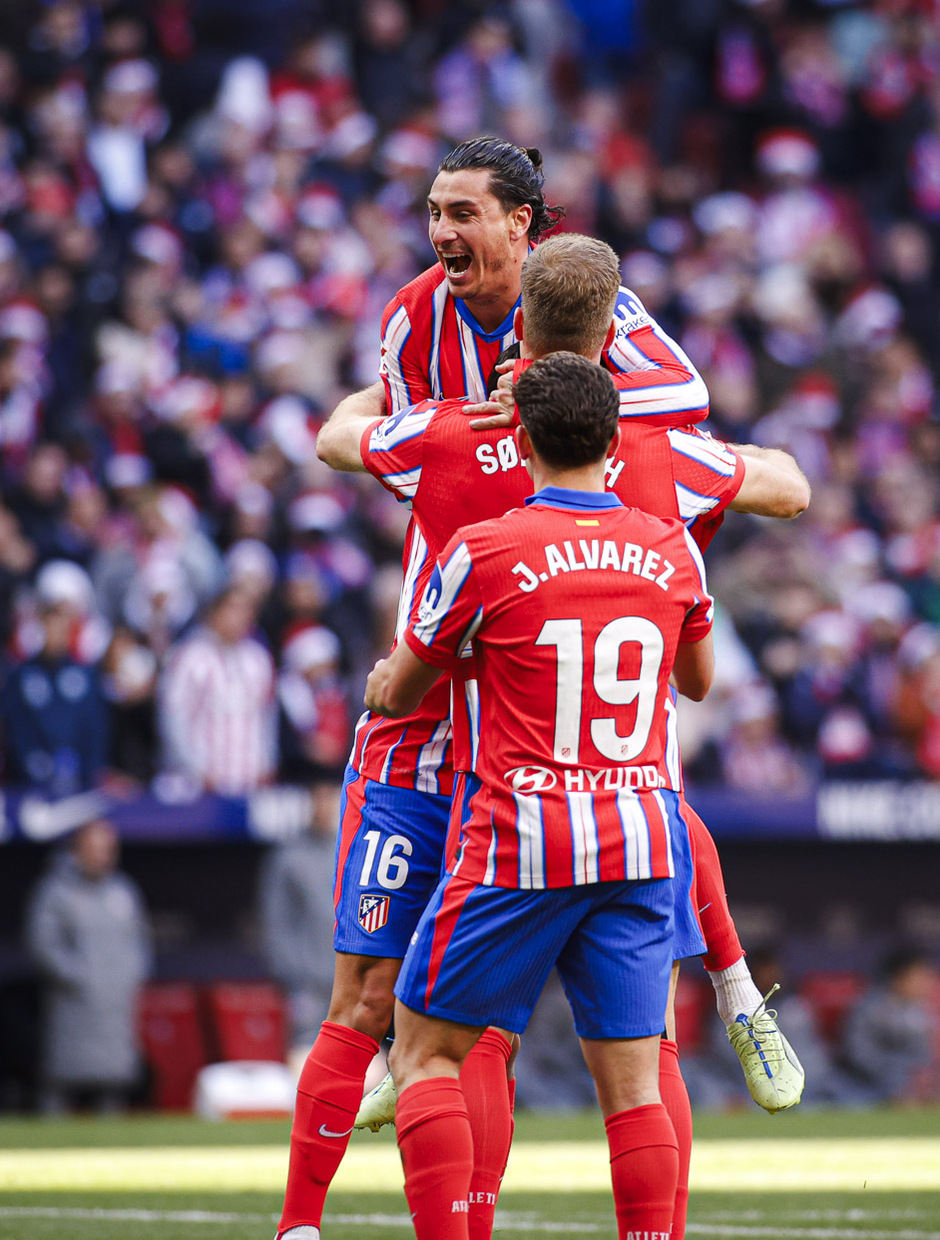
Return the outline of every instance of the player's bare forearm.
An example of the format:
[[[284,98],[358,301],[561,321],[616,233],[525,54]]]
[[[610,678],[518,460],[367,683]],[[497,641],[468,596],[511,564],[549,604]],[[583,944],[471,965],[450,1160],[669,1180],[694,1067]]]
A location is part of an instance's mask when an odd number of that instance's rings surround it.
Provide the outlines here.
[[[680,642],[677,649],[672,678],[679,693],[693,700],[700,701],[707,695],[712,683],[714,672],[714,654],[712,636],[710,631],[705,638],[697,642]]]
[[[739,492],[729,506],[734,511],[786,519],[794,518],[804,511],[810,502],[811,494],[809,483],[796,461],[790,454],[780,449],[737,444],[732,447],[745,462],[745,475]]]
[[[371,712],[391,718],[401,718],[415,710],[424,696],[441,675],[441,669],[422,662],[402,640],[395,648],[389,657],[378,661],[368,677],[365,693],[365,705]]]
[[[364,470],[360,446],[363,433],[372,422],[386,415],[386,402],[384,386],[380,381],[369,387],[346,397],[337,406],[318,434],[316,446],[319,459],[335,470],[348,472]]]

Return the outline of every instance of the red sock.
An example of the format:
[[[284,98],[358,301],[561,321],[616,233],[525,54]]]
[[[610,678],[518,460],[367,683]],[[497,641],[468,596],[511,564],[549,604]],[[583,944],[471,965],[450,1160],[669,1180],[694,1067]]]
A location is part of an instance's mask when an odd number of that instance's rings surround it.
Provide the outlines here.
[[[729,909],[717,847],[706,826],[692,808],[684,803],[683,813],[688,825],[694,865],[694,892],[702,933],[708,950],[703,959],[705,969],[713,972],[729,967],[742,957],[744,953]]]
[[[291,1133],[288,1178],[279,1232],[304,1224],[319,1226],[327,1191],[344,1155],[362,1095],[366,1071],[380,1046],[368,1035],[325,1020],[304,1065],[300,1078]]]
[[[693,1128],[692,1113],[687,1089],[680,1070],[677,1043],[661,1038],[659,1083],[660,1095],[674,1128],[678,1144],[678,1180],[672,1225],[671,1240],[684,1240],[689,1193],[689,1174]]]
[[[515,1124],[514,1117],[514,1112],[516,1097],[516,1078],[512,1077],[508,1081],[510,1112],[510,1149],[511,1147]],[[507,1164],[508,1162],[509,1149],[507,1149]],[[503,1171],[503,1176],[505,1173],[505,1165]]]
[[[486,1029],[465,1061],[460,1074],[460,1082],[466,1103],[473,1140],[474,1166],[469,1195],[469,1240],[490,1240],[501,1179],[508,1159],[513,1123],[507,1076],[507,1066],[511,1051],[511,1044],[496,1029]]]
[[[611,1170],[619,1239],[624,1240],[635,1235],[643,1236],[660,1235],[668,1237],[673,1213],[677,1178],[678,1156],[676,1136],[667,1112],[661,1103],[636,1107],[611,1115],[605,1121],[611,1157]]]
[[[417,1240],[469,1240],[469,1188],[473,1167],[473,1143],[466,1106],[459,1081],[448,1076],[416,1081],[399,1095],[396,1108],[396,1130],[405,1176],[405,1189]]]

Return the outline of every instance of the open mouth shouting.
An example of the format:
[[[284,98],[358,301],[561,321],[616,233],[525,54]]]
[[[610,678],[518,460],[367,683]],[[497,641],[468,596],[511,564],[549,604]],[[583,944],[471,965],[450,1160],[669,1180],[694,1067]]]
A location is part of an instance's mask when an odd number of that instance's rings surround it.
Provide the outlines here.
[[[458,279],[467,273],[471,265],[472,259],[470,254],[464,253],[440,253],[440,259],[449,278]]]

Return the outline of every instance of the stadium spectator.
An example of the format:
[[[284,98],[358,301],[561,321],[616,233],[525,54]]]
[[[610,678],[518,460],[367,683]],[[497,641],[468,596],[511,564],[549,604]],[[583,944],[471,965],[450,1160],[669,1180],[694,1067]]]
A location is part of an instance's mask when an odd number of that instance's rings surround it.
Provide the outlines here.
[[[277,689],[281,720],[280,745],[281,771],[286,781],[306,784],[325,781],[340,787],[346,762],[351,724],[348,698],[340,678],[341,644],[335,634],[324,625],[305,627],[294,634],[284,645]]]
[[[145,908],[136,884],[118,869],[119,843],[112,825],[101,819],[79,828],[70,840],[68,850],[54,857],[51,867],[32,895],[25,930],[27,947],[41,975],[44,988],[41,1111],[56,1115],[77,1103],[90,1103],[102,1113],[122,1109],[140,1076],[135,1007],[139,989],[151,968],[150,935]]]
[[[225,589],[209,604],[202,623],[168,652],[158,692],[158,716],[166,770],[186,777],[198,788],[231,796],[242,795],[272,780],[276,771],[275,667],[269,651],[251,635],[256,623],[256,604],[250,595],[236,585]]]
[[[878,980],[848,1015],[842,1038],[841,1061],[854,1082],[856,1100],[861,1102],[908,1104],[935,1100],[940,1092],[940,1061],[938,1057],[938,1016],[937,999],[940,977],[933,961],[920,951],[902,947],[883,961]]]
[[[91,590],[89,579],[77,566],[62,560],[48,564],[37,581],[38,615],[35,624],[24,629],[23,636],[36,642],[37,650],[12,669],[0,692],[0,715],[2,719],[6,777],[11,783],[36,789],[57,798],[91,788],[104,779],[109,763],[110,714],[97,671],[76,657]]]

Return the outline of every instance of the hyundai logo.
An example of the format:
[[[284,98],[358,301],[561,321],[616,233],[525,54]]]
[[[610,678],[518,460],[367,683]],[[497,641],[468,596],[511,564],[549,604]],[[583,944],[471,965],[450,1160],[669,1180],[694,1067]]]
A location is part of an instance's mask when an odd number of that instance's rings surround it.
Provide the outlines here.
[[[552,770],[537,766],[521,766],[512,769],[506,773],[505,778],[514,790],[526,793],[535,793],[549,790],[557,784],[557,776]]]

